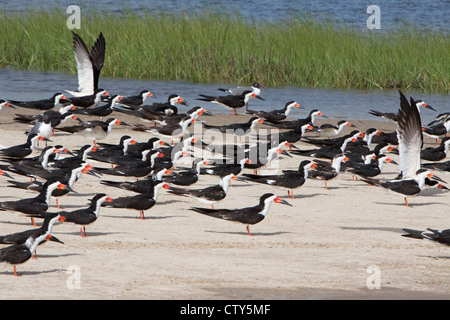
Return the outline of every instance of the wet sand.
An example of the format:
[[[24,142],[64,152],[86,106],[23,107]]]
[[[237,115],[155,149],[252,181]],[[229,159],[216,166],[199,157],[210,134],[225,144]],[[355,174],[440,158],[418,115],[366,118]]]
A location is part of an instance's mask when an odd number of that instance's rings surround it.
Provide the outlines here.
[[[205,216],[188,209],[205,206],[192,199],[176,196],[162,190],[154,207],[146,212],[147,220],[139,220],[139,211],[102,207],[98,221],[86,227],[88,238],[80,238],[79,226],[69,223],[57,223],[52,233],[65,244],[48,242],[37,249],[38,258],[16,267],[21,277],[13,277],[12,266],[0,263],[0,280],[6,290],[1,290],[0,299],[251,299],[283,300],[304,299],[450,299],[448,279],[449,249],[430,241],[404,238],[402,229],[448,228],[448,193],[435,189],[424,190],[422,194],[409,199],[410,208],[406,207],[402,196],[353,180],[350,174],[342,173],[329,182],[326,190],[322,181],[308,179],[303,186],[293,191],[296,199],[289,199],[286,191],[269,186],[235,181],[222,202],[216,204],[215,208],[235,208],[256,205],[262,193],[273,192],[291,203],[292,207],[273,203],[264,221],[250,227],[253,237],[248,235],[244,225]],[[103,192],[114,198],[135,193],[101,185],[98,178],[84,174],[74,186],[75,192],[58,200],[64,211],[86,206],[94,193]],[[27,125],[12,123],[13,113],[36,113],[30,110],[5,108],[0,115],[1,144],[7,146],[22,143]],[[31,228],[30,219],[4,210],[0,217],[1,235]],[[0,201],[36,196],[34,192],[9,187],[5,177],[0,177]],[[151,134],[133,131],[128,127],[115,127],[103,142],[117,143],[122,135],[129,134],[138,142],[147,141]],[[58,132],[52,141],[74,151],[90,141],[78,136]],[[395,130],[395,124],[387,121],[353,121],[360,131],[373,127],[389,132]],[[212,117],[201,116],[200,120],[213,124],[245,121],[249,116],[216,115]],[[282,169],[296,169],[303,157],[293,155],[292,159],[283,155],[279,162]],[[202,175],[198,183],[189,188],[200,188],[217,183],[218,177]],[[397,165],[387,164],[379,178],[394,178],[397,174]],[[117,114],[118,118],[132,124],[141,123],[138,119]],[[133,177],[122,178],[104,175],[102,179],[132,181]],[[336,123],[337,119],[318,119],[317,123]],[[30,181],[26,177],[12,174],[17,181]],[[446,181],[450,180],[448,173],[439,172],[439,176]],[[311,148],[301,140],[295,144],[301,148]],[[425,146],[434,146],[435,142],[426,137]],[[58,212],[53,197],[50,212]],[[181,161],[175,168],[190,165]],[[97,166],[109,167],[102,163],[92,162]]]

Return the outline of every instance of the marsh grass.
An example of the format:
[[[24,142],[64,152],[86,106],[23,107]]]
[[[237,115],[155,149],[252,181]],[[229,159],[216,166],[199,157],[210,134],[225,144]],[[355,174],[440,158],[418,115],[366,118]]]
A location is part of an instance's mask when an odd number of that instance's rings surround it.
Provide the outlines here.
[[[90,48],[101,30],[107,40],[107,53],[102,75],[108,77],[163,80],[178,80],[199,83],[214,83],[247,84],[257,81],[267,86],[287,86],[337,88],[392,88],[411,89],[431,92],[448,93],[450,77],[450,40],[448,34],[438,32],[419,30],[411,26],[406,26],[396,31],[354,30],[351,26],[329,22],[320,22],[308,17],[295,17],[285,21],[261,23],[246,19],[238,15],[207,10],[203,13],[188,15],[178,15],[144,12],[135,13],[125,9],[120,13],[87,11],[82,13],[82,28],[77,31]],[[67,15],[63,9],[46,10],[37,9],[31,12],[0,15],[0,66],[11,66],[15,68],[43,71],[59,71],[76,73],[76,64],[73,54],[71,32],[66,26]]]

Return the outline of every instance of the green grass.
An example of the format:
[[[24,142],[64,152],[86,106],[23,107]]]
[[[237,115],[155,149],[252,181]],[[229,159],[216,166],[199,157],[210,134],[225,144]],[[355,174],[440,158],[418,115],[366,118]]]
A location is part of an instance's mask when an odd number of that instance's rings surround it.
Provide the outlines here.
[[[183,16],[131,12],[125,10],[120,15],[106,12],[98,13],[89,10],[82,13],[82,29],[77,31],[90,48],[101,30],[107,41],[107,53],[102,75],[108,77],[162,80],[178,80],[199,83],[212,83],[249,84],[255,80],[266,86],[288,86],[334,88],[396,88],[436,93],[448,93],[450,85],[450,40],[448,34],[405,27],[396,32],[376,31],[354,31],[351,27],[328,22],[319,22],[307,17],[300,17],[274,23],[263,23],[247,20],[239,16],[206,12],[202,14]],[[0,66],[43,71],[59,71],[76,73],[76,64],[73,54],[71,34],[66,25],[67,15],[63,9],[55,9],[49,12],[37,9],[31,12],[12,14],[0,13]]]

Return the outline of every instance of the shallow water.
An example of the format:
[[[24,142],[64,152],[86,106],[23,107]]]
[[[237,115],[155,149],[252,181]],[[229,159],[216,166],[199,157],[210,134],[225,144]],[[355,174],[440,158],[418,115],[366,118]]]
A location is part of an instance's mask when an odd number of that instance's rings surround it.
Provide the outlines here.
[[[287,87],[263,87],[261,95],[266,101],[255,99],[250,102],[249,109],[264,110],[281,109],[289,100],[294,100],[301,104],[305,109],[295,109],[289,116],[293,118],[304,118],[313,109],[318,109],[331,119],[377,120],[381,119],[367,113],[371,109],[384,112],[397,112],[399,107],[399,96],[397,90],[342,90]],[[101,77],[99,85],[111,94],[134,95],[145,89],[155,94],[157,98],[149,98],[146,103],[166,101],[169,94],[178,94],[189,102],[190,107],[199,105],[215,114],[231,114],[230,110],[215,104],[196,100],[200,94],[213,95],[220,95],[225,94],[217,89],[228,85],[212,84],[196,84],[180,82],[172,82],[150,81],[127,79],[113,79]],[[0,69],[0,99],[23,100],[33,100],[49,98],[56,92],[63,92],[77,89],[77,75],[52,72],[46,73],[27,71],[17,71],[10,69]],[[435,108],[437,112],[423,108],[421,114],[423,123],[427,123],[433,119],[436,114],[450,111],[449,99],[448,95],[431,94],[403,91],[407,97],[411,96],[416,99],[422,99]],[[188,107],[180,106],[179,110],[186,111]],[[238,113],[244,113],[240,109]]]
[[[401,27],[406,23],[415,25],[421,28],[438,30],[448,32],[450,23],[450,2],[446,0],[379,0],[375,1],[369,0],[336,1],[318,0],[283,0],[279,1],[263,0],[230,0],[224,1],[220,0],[132,0],[128,1],[110,0],[97,1],[89,0],[81,0],[74,2],[63,0],[22,0],[14,1],[0,0],[0,10],[7,12],[24,11],[33,8],[43,8],[66,7],[73,4],[79,5],[82,11],[92,7],[97,13],[105,10],[119,13],[125,8],[135,12],[170,13],[174,14],[204,12],[205,8],[214,12],[225,10],[229,13],[238,13],[242,16],[257,21],[279,21],[294,16],[303,16],[307,15],[320,20],[330,19],[337,22],[345,23],[357,29],[366,29],[366,23],[369,16],[366,9],[371,5],[376,5],[380,8],[381,30],[394,30]]]

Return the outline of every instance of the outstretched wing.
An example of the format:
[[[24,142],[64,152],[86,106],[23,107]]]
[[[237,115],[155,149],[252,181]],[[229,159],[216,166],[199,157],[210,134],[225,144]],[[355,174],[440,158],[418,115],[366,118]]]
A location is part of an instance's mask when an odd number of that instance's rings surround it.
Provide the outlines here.
[[[411,97],[411,102],[409,103],[404,95],[399,90],[400,96],[400,109],[397,118],[397,135],[399,143],[399,168],[402,179],[411,179],[415,178],[417,170],[419,170],[421,165],[421,153],[423,142],[422,127],[420,115],[413,99]]]
[[[102,69],[105,57],[105,53],[106,45],[105,39],[102,33],[100,33],[98,38],[91,50],[90,55],[90,59],[92,63],[93,67],[93,79],[94,91],[98,89],[98,82],[101,69]]]
[[[79,35],[73,32],[72,31],[73,37],[74,54],[77,62],[78,84],[78,89],[79,93],[83,93],[85,95],[91,95],[98,87],[98,81],[101,70],[103,66],[105,55],[105,47],[106,49],[105,39],[101,32],[90,52],[88,50],[84,42]]]
[[[93,94],[94,90],[94,79],[93,66],[88,49],[82,39],[76,33],[72,32],[73,36],[74,55],[77,62],[78,86],[78,91],[87,94],[85,95]]]

